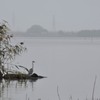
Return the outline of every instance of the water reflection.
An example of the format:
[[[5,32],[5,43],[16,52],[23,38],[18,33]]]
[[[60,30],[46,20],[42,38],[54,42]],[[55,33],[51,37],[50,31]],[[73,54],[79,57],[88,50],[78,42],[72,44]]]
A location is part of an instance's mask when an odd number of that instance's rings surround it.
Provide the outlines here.
[[[38,79],[32,80],[7,80],[4,79],[0,80],[0,100],[17,100],[15,95],[15,98],[14,96],[15,94],[19,94],[24,93],[24,97],[26,98],[28,98],[27,95],[28,88],[29,89],[31,89],[31,91],[34,91],[34,84],[37,80]],[[26,100],[28,99],[24,99]],[[26,94],[26,97],[25,96]]]

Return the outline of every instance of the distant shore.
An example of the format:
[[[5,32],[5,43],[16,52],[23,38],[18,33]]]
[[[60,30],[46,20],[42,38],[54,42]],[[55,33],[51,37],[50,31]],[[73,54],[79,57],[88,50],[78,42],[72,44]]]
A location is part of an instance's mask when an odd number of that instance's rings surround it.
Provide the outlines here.
[[[93,30],[81,30],[76,32],[72,31],[68,32],[62,30],[56,31],[49,31],[41,26],[39,25],[32,25],[32,26],[25,31],[26,32],[16,31],[12,31],[11,33],[15,35],[13,36],[20,37],[91,37],[89,38],[96,37],[100,37],[100,29],[96,30],[95,29]]]
[[[96,38],[100,37],[100,30],[92,30],[94,31],[90,30],[91,31],[87,30],[88,31],[83,30],[85,31],[73,32],[48,32],[44,33],[42,32],[38,33],[34,33],[33,31],[33,33],[23,32],[12,32],[12,34],[16,37],[52,37],[50,38],[55,37],[68,37],[75,38],[79,37],[88,38]]]

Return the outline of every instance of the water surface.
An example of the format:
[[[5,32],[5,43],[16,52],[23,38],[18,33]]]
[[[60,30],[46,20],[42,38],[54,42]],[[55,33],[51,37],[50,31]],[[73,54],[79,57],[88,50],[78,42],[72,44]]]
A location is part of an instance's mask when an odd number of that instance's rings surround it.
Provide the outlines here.
[[[37,100],[40,98],[43,100],[58,100],[57,91],[57,85],[59,88],[59,92],[61,99],[61,100],[65,100],[70,99],[71,95],[73,100],[77,100],[78,98],[82,100],[85,100],[86,98],[91,99],[92,93],[93,84],[95,76],[96,75],[97,75],[97,79],[95,91],[95,97],[100,98],[100,39],[98,38],[93,39],[87,38],[16,38],[12,41],[16,42],[19,41],[24,41],[26,46],[28,50],[20,56],[17,56],[16,60],[12,63],[19,64],[20,64],[28,68],[31,68],[32,64],[32,60],[36,60],[35,64],[34,71],[35,72],[40,75],[47,76],[47,78],[38,80],[36,81],[29,80],[21,81],[8,81],[2,80],[0,83],[0,100],[19,100],[17,99],[26,100]]]

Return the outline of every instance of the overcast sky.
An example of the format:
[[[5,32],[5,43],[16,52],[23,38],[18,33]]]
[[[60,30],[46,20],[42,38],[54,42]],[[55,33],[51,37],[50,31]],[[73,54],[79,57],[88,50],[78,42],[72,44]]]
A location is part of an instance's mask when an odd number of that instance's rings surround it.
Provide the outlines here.
[[[100,29],[100,0],[0,0],[0,20],[4,19],[4,20],[8,21],[11,26],[13,25],[14,26],[13,28],[17,30],[22,30],[24,31],[32,25],[37,24],[41,25],[45,28],[49,30],[52,30],[52,24],[53,14],[55,17],[56,30],[74,31],[76,31],[86,29]]]

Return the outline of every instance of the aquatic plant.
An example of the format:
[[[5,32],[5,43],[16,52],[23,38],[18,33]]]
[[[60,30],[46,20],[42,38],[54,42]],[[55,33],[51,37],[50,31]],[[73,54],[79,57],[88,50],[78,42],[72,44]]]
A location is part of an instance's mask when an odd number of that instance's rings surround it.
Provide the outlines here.
[[[4,20],[1,24],[0,22],[0,72],[4,74],[5,73],[6,73],[5,67],[5,63],[7,63],[7,62],[12,60],[15,59],[16,55],[19,55],[27,49],[23,46],[25,44],[22,42],[17,43],[19,44],[13,45],[11,41],[11,40],[13,37],[13,35],[9,33],[11,32],[9,28],[7,27],[9,26],[7,22],[7,21]]]

